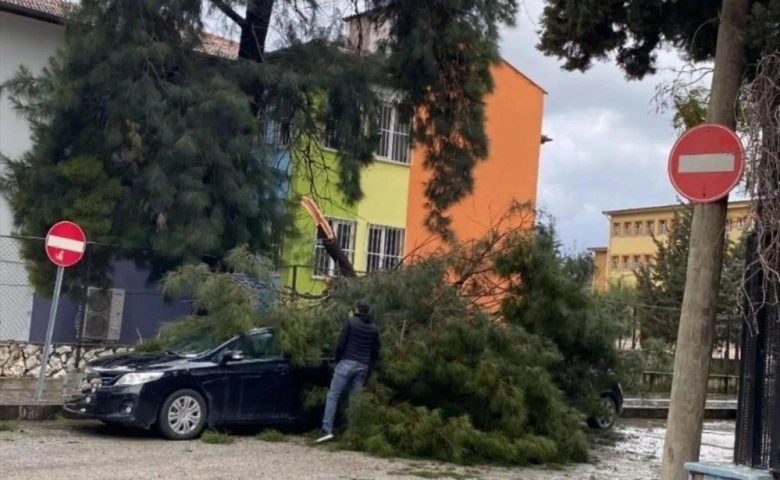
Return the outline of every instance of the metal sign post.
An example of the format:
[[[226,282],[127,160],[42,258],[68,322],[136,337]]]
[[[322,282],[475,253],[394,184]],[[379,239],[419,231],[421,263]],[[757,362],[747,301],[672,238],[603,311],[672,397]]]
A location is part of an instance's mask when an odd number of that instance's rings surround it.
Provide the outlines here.
[[[56,278],[49,317],[43,355],[41,359],[41,363],[34,400],[38,401],[41,400],[45,384],[46,371],[51,351],[51,346],[57,310],[61,291],[64,272],[64,267],[60,266],[57,269]]]
[[[46,237],[45,247],[48,258],[58,267],[56,277],[43,352],[34,400],[41,401],[46,379],[46,372],[51,352],[53,334],[64,275],[64,269],[74,265],[82,259],[86,246],[86,237],[83,231],[77,224],[67,221],[61,221],[51,227]]]

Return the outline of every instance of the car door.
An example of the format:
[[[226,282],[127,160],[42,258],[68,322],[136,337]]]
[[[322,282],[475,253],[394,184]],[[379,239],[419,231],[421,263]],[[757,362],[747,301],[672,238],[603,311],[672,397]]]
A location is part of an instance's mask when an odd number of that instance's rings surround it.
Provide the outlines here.
[[[222,368],[228,379],[227,407],[235,421],[230,423],[254,424],[286,421],[291,407],[290,396],[293,389],[292,367],[289,361],[281,355],[273,331],[263,330],[240,337],[234,347],[243,355],[242,360],[225,363]]]

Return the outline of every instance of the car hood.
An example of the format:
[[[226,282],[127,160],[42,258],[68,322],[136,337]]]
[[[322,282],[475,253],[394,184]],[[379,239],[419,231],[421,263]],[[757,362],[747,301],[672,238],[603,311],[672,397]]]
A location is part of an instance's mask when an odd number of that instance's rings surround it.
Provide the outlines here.
[[[130,371],[144,370],[166,368],[164,369],[172,368],[189,363],[191,359],[176,354],[164,352],[132,352],[107,356],[96,359],[87,364],[88,367],[101,370]]]

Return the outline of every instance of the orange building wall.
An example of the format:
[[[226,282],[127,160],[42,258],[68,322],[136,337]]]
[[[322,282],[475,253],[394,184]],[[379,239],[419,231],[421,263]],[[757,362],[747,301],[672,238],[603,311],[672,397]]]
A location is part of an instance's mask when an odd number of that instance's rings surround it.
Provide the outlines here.
[[[489,140],[489,158],[477,165],[474,172],[475,184],[473,193],[447,212],[452,220],[452,228],[459,240],[466,241],[481,238],[502,216],[514,201],[536,203],[544,101],[544,91],[508,63],[503,62],[493,68],[494,91],[486,100],[486,127]],[[441,242],[426,229],[424,222],[427,213],[425,208],[424,183],[430,176],[423,166],[424,152],[415,148],[412,153],[405,250],[406,255],[418,256],[433,252],[441,246]],[[523,222],[529,222],[529,217],[525,216]]]

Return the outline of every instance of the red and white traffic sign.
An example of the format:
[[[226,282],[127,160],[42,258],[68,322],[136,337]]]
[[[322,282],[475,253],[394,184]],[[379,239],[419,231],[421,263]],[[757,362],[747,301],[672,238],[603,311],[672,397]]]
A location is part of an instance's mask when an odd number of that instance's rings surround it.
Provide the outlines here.
[[[68,221],[60,221],[51,227],[46,237],[45,244],[47,254],[50,260],[56,265],[62,267],[69,267],[74,265],[80,261],[84,254],[86,246],[86,237],[82,229],[75,223]]]
[[[709,123],[696,126],[686,131],[678,138],[671,151],[668,164],[668,172],[672,185],[680,195],[695,203],[707,203],[714,202],[724,197],[737,186],[744,172],[745,166],[743,146],[739,138],[733,130],[720,124]]]

